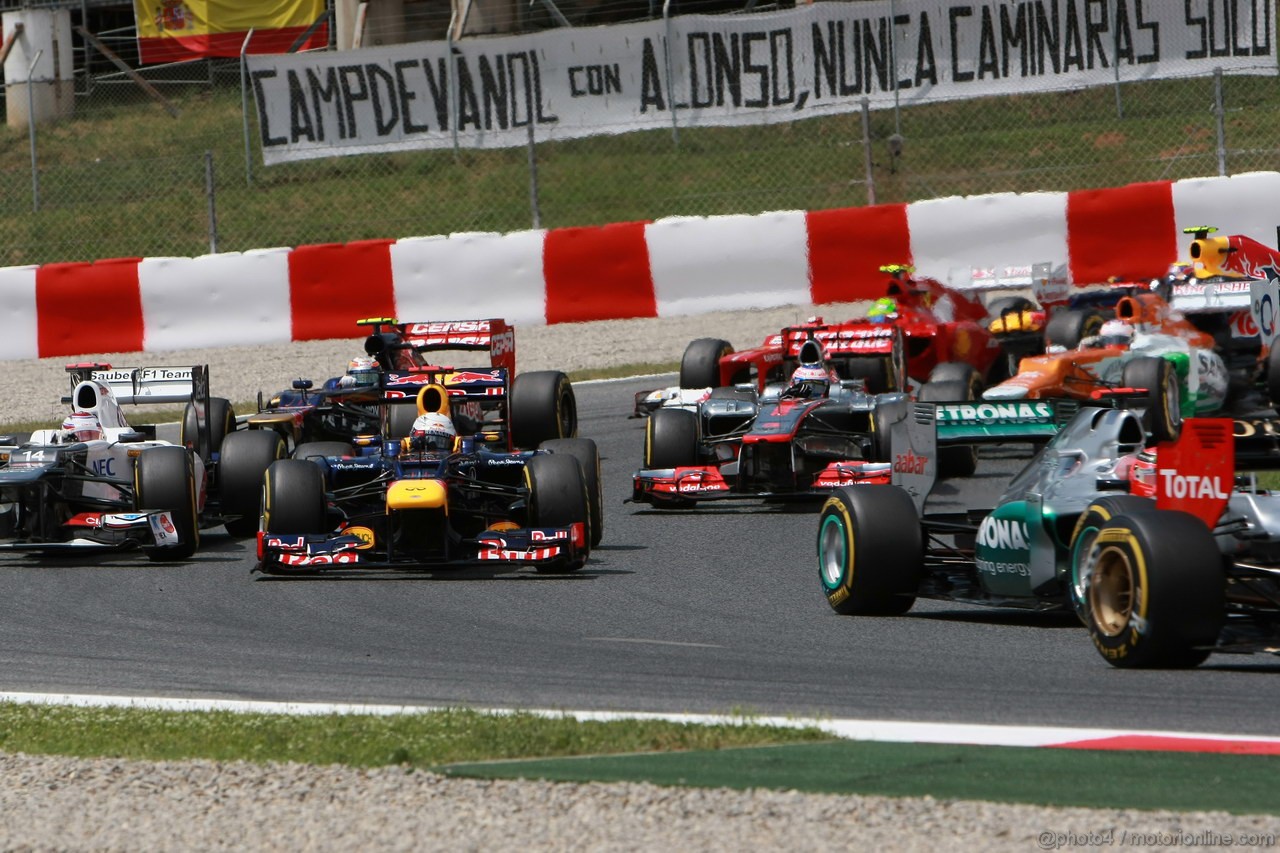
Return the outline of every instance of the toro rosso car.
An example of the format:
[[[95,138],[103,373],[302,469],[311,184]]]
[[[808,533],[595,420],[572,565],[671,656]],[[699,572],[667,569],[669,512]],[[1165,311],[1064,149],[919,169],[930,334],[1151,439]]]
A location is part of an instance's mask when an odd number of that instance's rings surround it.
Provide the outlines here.
[[[576,403],[569,379],[560,371],[539,371],[515,374],[515,330],[500,319],[401,323],[391,318],[369,318],[356,323],[370,330],[363,346],[381,375],[369,384],[345,384],[342,377],[330,378],[317,390],[310,379],[295,380],[290,388],[259,402],[259,411],[246,419],[250,428],[276,430],[296,447],[317,442],[351,443],[356,437],[380,432],[383,397],[412,399],[423,386],[442,384],[450,395],[454,419],[464,422],[468,432],[481,433],[483,442],[497,449],[534,448],[546,440],[574,437],[577,431]],[[445,353],[487,352],[488,364],[472,367],[457,367],[434,362],[433,357]],[[394,437],[406,437],[415,415],[414,406],[393,406],[389,430]]]
[[[951,514],[924,511],[935,478],[933,463],[939,408],[915,403],[908,416],[894,425],[894,445],[925,461],[918,473],[895,472],[893,485],[878,490],[840,489],[829,498],[821,514],[817,543],[820,584],[830,606],[840,614],[902,614],[920,597],[1040,610],[1074,609],[1088,627],[1096,647],[1109,664],[1122,667],[1194,667],[1214,651],[1275,651],[1280,648],[1280,507],[1279,498],[1254,490],[1233,490],[1232,432],[1249,435],[1249,461],[1242,452],[1240,464],[1276,466],[1280,453],[1274,422],[1188,419],[1177,441],[1148,449],[1142,422],[1134,412],[1115,408],[1084,407],[1009,484],[993,509]]]
[[[416,433],[404,438],[390,435],[388,412],[382,433],[358,438],[345,452],[281,460],[269,467],[264,480],[258,569],[271,574],[311,573],[331,569],[533,566],[540,572],[571,572],[584,566],[603,521],[592,513],[591,494],[599,492],[599,455],[589,439],[551,439],[535,450],[509,451],[492,448],[475,433],[437,441]],[[416,398],[385,397],[383,411],[407,405],[413,412],[449,415],[451,398],[446,387],[435,383],[421,389]]]
[[[680,388],[724,387],[753,381],[761,392],[767,383],[785,380],[796,366],[796,350],[809,336],[819,340],[843,378],[863,378],[873,394],[905,389],[908,379],[921,383],[938,379],[934,372],[941,364],[958,363],[970,364],[984,385],[1008,374],[1011,360],[1042,348],[1039,337],[994,333],[989,328],[993,319],[1032,305],[1027,299],[1003,300],[988,309],[974,296],[949,287],[932,278],[914,275],[909,266],[893,264],[880,267],[886,277],[882,295],[866,317],[839,323],[824,323],[820,318],[766,339],[760,347],[735,353],[727,341],[709,338],[692,341],[681,358]]]
[[[62,428],[37,430],[22,444],[0,441],[0,551],[46,555],[143,548],[152,560],[184,559],[196,552],[201,530],[224,522],[232,535],[247,535],[255,529],[261,478],[268,465],[283,454],[283,445],[269,435],[250,437],[235,430],[235,416],[224,398],[208,398],[208,375],[205,366],[116,368],[103,364],[69,365],[72,413]],[[153,425],[133,427],[127,422],[121,404],[187,402],[179,445],[158,439]]]
[[[1022,359],[1014,376],[981,392],[984,400],[997,401],[1067,397],[1086,401],[1105,389],[1130,388],[1145,391],[1149,428],[1160,438],[1173,438],[1183,418],[1218,411],[1226,404],[1229,382],[1226,364],[1214,349],[1212,337],[1194,328],[1154,293],[1125,295],[1115,306],[1116,318],[1098,327],[1100,334],[1087,337],[1076,348],[1052,347],[1045,354]]]

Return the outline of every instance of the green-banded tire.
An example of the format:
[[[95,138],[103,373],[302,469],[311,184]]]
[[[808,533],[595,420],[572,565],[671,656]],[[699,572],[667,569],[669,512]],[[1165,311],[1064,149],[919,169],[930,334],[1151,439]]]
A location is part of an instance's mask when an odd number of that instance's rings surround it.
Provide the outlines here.
[[[1122,668],[1186,668],[1201,664],[1217,641],[1225,615],[1225,580],[1222,557],[1211,533],[1197,517],[1178,511],[1145,510],[1117,516],[1102,526],[1081,565],[1081,593],[1085,622],[1096,649],[1110,665]]]
[[[914,603],[923,569],[923,538],[917,510],[910,496],[901,488],[894,486],[854,486],[839,489],[827,500],[820,515],[817,544],[820,583],[828,603],[836,612],[845,615],[897,615],[907,612]]]
[[[178,544],[170,547],[159,547],[148,550],[148,558],[157,561],[189,559],[199,546],[199,533],[194,452],[179,446],[162,446],[144,449],[138,456],[134,470],[135,484],[135,507],[139,510],[168,510],[178,537]]]

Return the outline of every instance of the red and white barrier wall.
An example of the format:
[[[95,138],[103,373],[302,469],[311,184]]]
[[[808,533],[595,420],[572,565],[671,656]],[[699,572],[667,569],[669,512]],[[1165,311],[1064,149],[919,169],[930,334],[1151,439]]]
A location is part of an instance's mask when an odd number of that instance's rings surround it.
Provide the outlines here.
[[[1097,282],[1116,275],[1137,279],[1159,276],[1185,253],[1184,227],[1207,225],[1274,245],[1280,223],[1280,173],[1269,172],[1059,193],[997,194],[845,209],[669,219],[505,234],[468,234],[269,249],[186,258],[135,258],[0,269],[0,360],[95,353],[209,347],[361,336],[353,321],[370,315],[427,320],[503,317],[518,325],[684,315],[713,311],[856,300],[880,295],[882,263],[912,263],[920,272],[946,280],[954,270],[1067,262],[1074,282]]]

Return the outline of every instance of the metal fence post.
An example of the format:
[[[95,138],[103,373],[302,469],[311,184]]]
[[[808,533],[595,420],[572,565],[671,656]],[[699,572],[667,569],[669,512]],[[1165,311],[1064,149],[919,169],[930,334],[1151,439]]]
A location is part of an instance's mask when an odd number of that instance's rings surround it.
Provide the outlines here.
[[[877,204],[876,197],[871,142],[869,100],[866,96],[861,101],[861,116],[868,204],[873,205]]]
[[[216,188],[214,176],[214,159],[212,150],[207,150],[204,154],[206,192],[207,197],[209,240],[210,254],[216,254],[218,250],[218,242],[216,204]]]
[[[1223,93],[1223,70],[1220,66],[1214,69],[1214,109],[1216,127],[1218,176],[1222,177],[1227,175],[1227,154],[1225,140],[1225,113]]]
[[[37,51],[28,67],[27,78],[28,106],[28,117],[32,178],[32,196],[33,212],[38,212],[40,207],[39,196],[39,182],[36,137],[36,122],[34,104],[34,90],[32,77],[35,67],[43,53],[43,49]]]
[[[672,49],[672,24],[670,14],[670,0],[664,0],[662,12],[664,21],[665,42],[664,48],[667,100],[671,116],[673,145],[679,148],[679,134],[674,97],[673,65],[671,53]]]
[[[529,188],[532,219],[532,229],[541,229],[541,223],[539,199],[539,190],[533,117],[531,114],[528,126],[528,142]]]
[[[255,31],[251,28],[247,34],[240,52],[242,101],[242,112],[245,158],[246,184],[251,187],[253,182],[252,171],[252,155],[248,115],[247,82],[247,66],[246,55],[250,41]]]
[[[1120,64],[1118,60],[1120,33],[1120,19],[1121,11],[1120,4],[1116,4],[1115,16],[1112,22],[1113,44],[1114,87],[1117,119],[1124,119],[1121,89]]]

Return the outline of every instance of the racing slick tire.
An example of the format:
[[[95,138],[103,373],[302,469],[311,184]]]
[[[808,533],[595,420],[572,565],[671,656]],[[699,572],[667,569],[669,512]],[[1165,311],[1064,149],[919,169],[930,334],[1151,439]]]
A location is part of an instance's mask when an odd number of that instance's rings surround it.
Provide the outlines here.
[[[869,448],[870,457],[867,461],[884,463],[892,461],[891,433],[893,425],[906,417],[908,402],[905,398],[893,399],[878,398],[869,418],[870,440]]]
[[[1125,387],[1148,389],[1143,420],[1149,434],[1157,441],[1168,441],[1176,439],[1180,432],[1182,423],[1180,386],[1174,365],[1167,359],[1156,357],[1140,357],[1126,363],[1123,368],[1122,382]]]
[[[589,533],[592,548],[598,547],[602,539],[604,526],[603,501],[600,455],[596,444],[593,440],[584,438],[558,439],[545,442],[541,445],[541,449],[567,454],[577,459],[583,472],[588,498],[588,506],[590,517]]]
[[[534,371],[517,376],[511,389],[510,404],[511,429],[513,446],[524,449],[534,449],[546,440],[576,437],[578,427],[575,395],[567,376],[561,371]]]
[[[1098,334],[1104,321],[1104,317],[1096,311],[1075,309],[1073,310],[1062,310],[1052,313],[1045,327],[1045,342],[1047,346],[1061,346],[1071,349],[1077,348],[1083,339]]]
[[[953,381],[964,383],[970,387],[969,395],[963,399],[968,400],[975,400],[981,394],[983,383],[981,374],[970,364],[963,362],[944,362],[935,366],[928,377],[928,383]]]
[[[874,394],[885,393],[897,390],[897,386],[892,359],[885,357],[862,356],[864,357],[851,357],[845,360],[844,374],[850,379],[864,379],[868,393]]]
[[[1155,506],[1152,500],[1128,494],[1119,494],[1095,499],[1079,517],[1071,535],[1069,557],[1070,563],[1069,594],[1073,608],[1083,623],[1087,624],[1087,610],[1086,593],[1081,572],[1083,564],[1096,540],[1098,531],[1114,518],[1123,515],[1152,510]]]
[[[226,398],[210,397],[209,402],[209,450],[211,454],[219,453],[225,437],[235,431],[236,423],[236,415],[230,402]],[[188,402],[185,408],[180,427],[178,444],[190,447],[198,452],[198,425],[196,403]]]
[[[195,454],[186,447],[162,446],[149,448],[139,454],[135,467],[135,507],[139,510],[168,510],[179,539],[177,546],[151,548],[146,555],[152,561],[182,560],[190,558],[195,552],[199,543],[195,466]]]
[[[901,615],[913,606],[923,570],[923,536],[916,506],[907,492],[896,486],[846,486],[835,491],[823,506],[818,527],[817,548],[820,582],[829,605],[841,615]]]
[[[722,357],[733,353],[734,349],[730,343],[721,339],[703,338],[689,342],[682,357],[679,374],[679,386],[683,389],[712,388],[719,387],[722,383],[719,362]]]
[[[409,437],[414,423],[417,417],[417,406],[405,404],[392,404],[389,409],[387,425],[389,438],[395,440]]]
[[[1268,356],[1266,376],[1266,386],[1271,406],[1276,412],[1280,414],[1280,342],[1275,342],[1272,346]]]
[[[292,458],[302,460],[329,457],[348,457],[356,455],[353,447],[345,442],[333,441],[318,441],[316,442],[306,442],[298,445],[292,454]]]
[[[530,458],[524,469],[528,498],[528,526],[558,528],[581,522],[588,532],[591,525],[590,504],[587,484],[579,461],[573,455],[551,453]],[[562,573],[576,571],[585,565],[590,549],[590,533],[576,557],[555,563],[538,564],[535,569],[540,573]]]
[[[296,459],[279,459],[269,466],[263,479],[261,515],[261,526],[264,533],[297,535],[327,533],[324,475],[320,467],[308,461]]]
[[[1113,517],[1099,531],[1081,569],[1084,592],[1085,622],[1097,650],[1110,665],[1120,668],[1190,668],[1202,663],[1216,644],[1225,616],[1225,581],[1222,557],[1211,533],[1199,519],[1182,511],[1148,510]]]
[[[651,469],[663,469],[698,465],[698,422],[695,413],[681,409],[658,409],[652,413],[646,424],[643,467]]]
[[[282,436],[271,430],[250,429],[228,435],[223,444],[219,465],[219,497],[224,526],[231,536],[239,538],[253,536],[259,528],[264,474],[273,462],[286,456],[286,446]]]
[[[980,378],[975,371],[969,381],[953,379],[927,382],[920,389],[917,398],[920,402],[960,402],[977,400],[980,387]],[[970,477],[976,472],[978,461],[977,447],[973,445],[940,446],[937,451],[938,463],[938,474],[939,478]]]

